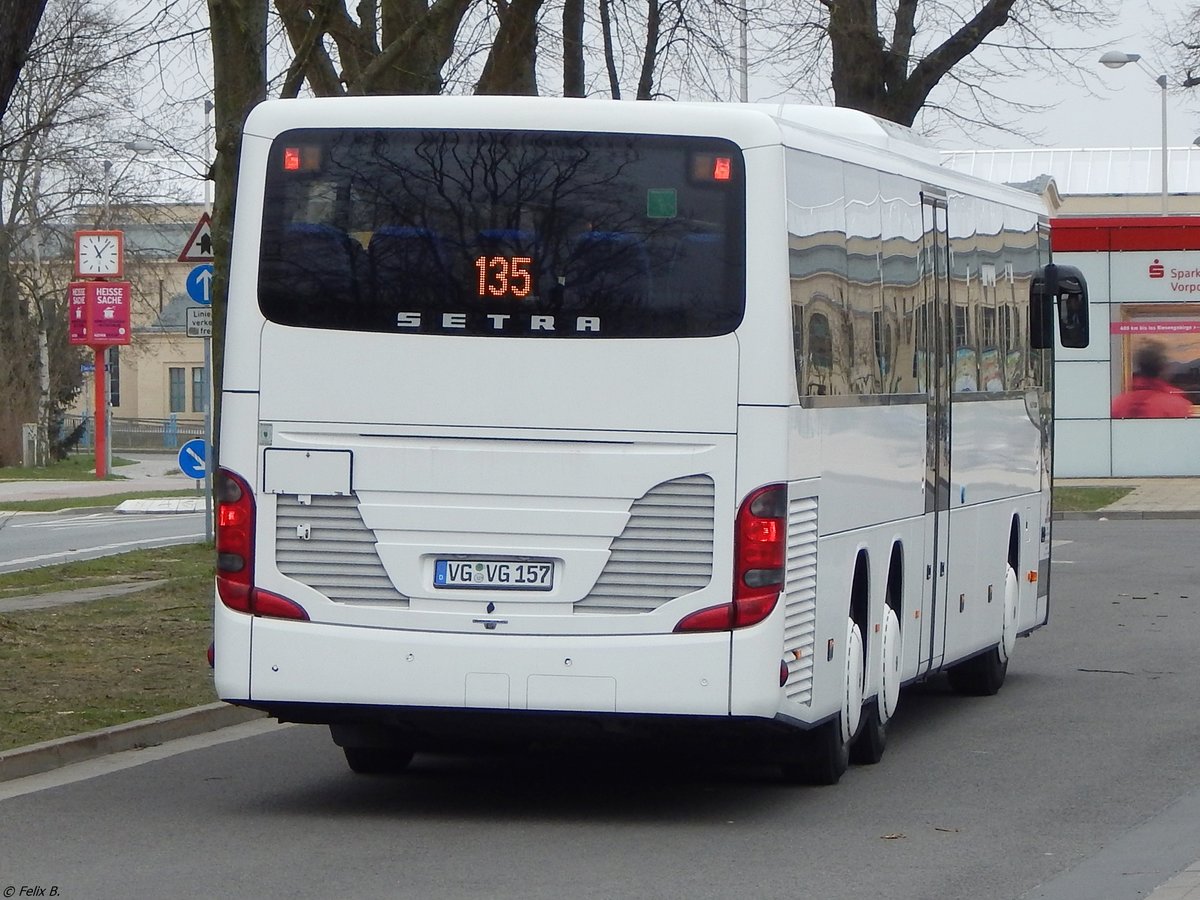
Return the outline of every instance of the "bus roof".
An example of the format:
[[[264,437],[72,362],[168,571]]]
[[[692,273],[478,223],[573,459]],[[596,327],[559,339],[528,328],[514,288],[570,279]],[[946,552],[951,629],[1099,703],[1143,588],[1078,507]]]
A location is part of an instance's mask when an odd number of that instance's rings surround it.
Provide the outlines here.
[[[1043,215],[1047,212],[1043,199],[1035,194],[943,168],[934,145],[909,128],[851,109],[782,103],[650,102],[548,97],[409,95],[268,100],[252,110],[245,127],[246,134],[269,139],[296,128],[464,128],[514,130],[541,130],[688,135],[729,138],[744,149],[782,145],[810,151],[910,177],[947,190],[981,196]]]

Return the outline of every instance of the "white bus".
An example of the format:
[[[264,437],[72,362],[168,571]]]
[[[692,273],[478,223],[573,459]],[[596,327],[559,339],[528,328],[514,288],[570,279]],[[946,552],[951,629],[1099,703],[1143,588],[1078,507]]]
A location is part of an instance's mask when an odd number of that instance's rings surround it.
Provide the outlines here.
[[[1017,638],[1048,621],[1053,331],[1069,347],[1086,343],[1086,291],[1079,276],[1049,267],[1046,216],[1039,196],[949,172],[906,130],[842,109],[514,98],[395,97],[264,102],[245,124],[230,281],[219,452],[215,678],[219,697],[294,722],[327,724],[355,772],[399,770],[417,752],[569,737],[589,745],[610,737],[726,741],[782,766],[786,778],[832,784],[853,760],[877,762],[902,686],[944,672],[959,691],[995,693]]]

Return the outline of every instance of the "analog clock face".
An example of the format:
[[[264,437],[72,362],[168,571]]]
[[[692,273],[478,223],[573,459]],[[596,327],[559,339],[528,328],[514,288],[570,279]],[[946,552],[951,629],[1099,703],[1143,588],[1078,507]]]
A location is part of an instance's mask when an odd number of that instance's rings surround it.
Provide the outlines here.
[[[83,234],[78,237],[77,266],[80,275],[115,275],[121,272],[121,250],[116,234]]]

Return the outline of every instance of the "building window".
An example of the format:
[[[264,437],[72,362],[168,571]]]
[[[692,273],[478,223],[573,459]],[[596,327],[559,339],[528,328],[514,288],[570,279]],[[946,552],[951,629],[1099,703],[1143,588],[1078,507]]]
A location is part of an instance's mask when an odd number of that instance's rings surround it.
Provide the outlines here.
[[[205,371],[203,367],[192,367],[192,412],[204,412],[205,410],[207,395],[207,382],[205,376]]]
[[[169,411],[173,413],[184,412],[186,408],[185,403],[186,394],[185,371],[182,367],[172,367],[168,369],[169,381]]]
[[[814,313],[809,319],[809,357],[813,366],[828,370],[832,368],[833,360],[832,334],[827,316],[821,313]]]

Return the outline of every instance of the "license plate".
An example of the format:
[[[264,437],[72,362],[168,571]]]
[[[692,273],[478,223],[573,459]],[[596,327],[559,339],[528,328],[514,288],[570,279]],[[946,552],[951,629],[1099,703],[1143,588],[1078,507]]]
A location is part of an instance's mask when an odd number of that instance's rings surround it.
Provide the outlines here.
[[[436,559],[433,584],[435,588],[548,591],[553,588],[554,565],[551,561],[528,560],[465,560]]]

